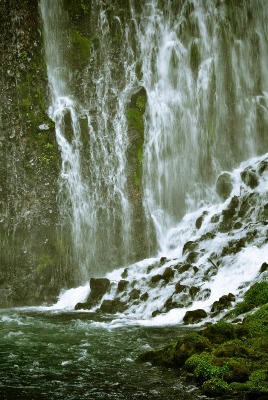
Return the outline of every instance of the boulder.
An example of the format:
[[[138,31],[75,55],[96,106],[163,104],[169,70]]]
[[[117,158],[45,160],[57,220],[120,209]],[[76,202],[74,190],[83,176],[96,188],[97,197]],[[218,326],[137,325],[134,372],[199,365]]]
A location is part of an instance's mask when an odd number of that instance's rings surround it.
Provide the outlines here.
[[[200,322],[203,319],[207,317],[207,313],[202,309],[196,309],[198,310],[187,311],[183,319],[184,324],[192,324]]]
[[[117,292],[123,292],[125,290],[129,283],[127,280],[120,280],[118,283]]]
[[[260,269],[260,273],[266,272],[268,269],[268,264],[265,262],[264,262],[261,267]]]
[[[129,293],[129,298],[130,300],[134,300],[139,299],[141,291],[135,288]]]
[[[218,178],[217,177],[216,187],[216,191],[219,196],[225,200],[229,197],[233,189],[233,184],[231,174],[227,172],[223,172],[225,173],[220,174]]]
[[[165,278],[162,277],[164,276],[160,274],[156,274],[158,275],[154,275],[151,279],[151,283],[156,283]]]
[[[195,297],[198,292],[200,292],[200,288],[198,287],[192,286],[189,291],[190,296],[193,298]]]
[[[229,308],[232,302],[235,301],[235,296],[231,293],[227,294],[229,295],[224,295],[220,297],[218,301],[216,301],[212,304],[211,311],[216,313],[228,308]]]
[[[192,268],[192,265],[188,263],[187,264],[183,264],[179,269],[178,272],[181,274],[187,271]]]
[[[246,169],[242,171],[240,175],[243,182],[252,189],[256,188],[258,186],[259,182],[258,176],[251,170],[246,168]]]
[[[189,252],[193,251],[198,247],[198,243],[195,241],[189,241],[185,243],[183,247],[182,254],[184,255],[187,251]]]
[[[100,308],[100,312],[105,313],[113,314],[118,312],[122,312],[126,309],[126,305],[118,299],[115,299],[111,300],[103,300],[103,301]]]
[[[180,294],[178,293],[186,292],[189,288],[189,287],[185,285],[181,285],[180,282],[178,282],[175,287],[175,293]]]
[[[170,268],[172,267],[167,267],[164,272],[162,276],[163,276],[164,279],[168,281],[174,277],[174,273],[175,273],[174,269]]]
[[[197,261],[199,256],[199,253],[194,251],[193,251],[189,253],[186,259],[186,262],[189,263],[193,263]]]
[[[149,296],[148,292],[143,293],[140,297],[140,300],[143,301],[147,301],[149,297]]]
[[[90,287],[91,291],[89,297],[91,299],[101,299],[106,292],[110,289],[110,280],[106,278],[91,278],[90,281]]]

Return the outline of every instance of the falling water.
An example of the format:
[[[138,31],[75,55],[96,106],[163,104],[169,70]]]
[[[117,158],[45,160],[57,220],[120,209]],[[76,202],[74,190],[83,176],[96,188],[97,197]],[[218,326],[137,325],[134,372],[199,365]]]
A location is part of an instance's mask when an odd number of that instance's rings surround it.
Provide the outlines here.
[[[267,36],[267,23],[268,11],[266,1],[232,2],[224,1],[167,1],[164,7],[159,0],[149,0],[144,6],[140,16],[132,9],[139,44],[144,86],[147,92],[148,99],[143,166],[144,204],[148,216],[153,219],[157,235],[159,248],[163,247],[167,233],[180,219],[185,212],[197,208],[201,201],[216,200],[213,188],[217,175],[223,169],[230,170],[239,162],[254,155],[263,153],[268,144],[265,134],[267,127],[267,90],[268,86],[266,66],[268,61]]]
[[[130,209],[126,188],[125,165],[126,161],[127,133],[125,110],[128,99],[127,94],[133,85],[132,70],[135,66],[132,53],[124,46],[122,50],[130,60],[121,80],[128,83],[119,88],[113,87],[112,74],[113,63],[109,50],[109,27],[106,14],[102,7],[97,7],[96,20],[96,28],[101,39],[97,50],[91,49],[91,57],[88,61],[89,66],[84,72],[83,86],[84,96],[83,102],[78,96],[72,83],[73,73],[67,52],[71,45],[68,33],[68,16],[61,0],[41,0],[41,13],[43,21],[48,77],[51,91],[51,105],[49,111],[50,116],[55,123],[57,141],[61,152],[62,166],[59,187],[59,198],[63,220],[70,223],[75,257],[75,261],[78,265],[78,281],[83,281],[91,274],[100,274],[107,269],[126,262],[129,253]],[[127,31],[122,30],[121,35],[127,35]],[[118,19],[118,30],[122,28]]]
[[[135,239],[140,234],[134,230],[135,222],[145,211],[148,237],[157,236],[157,245],[152,251],[165,250],[167,233],[179,222],[185,213],[217,199],[214,188],[215,181],[220,170],[230,170],[244,159],[266,152],[268,143],[265,133],[268,123],[268,77],[266,71],[268,60],[267,30],[268,10],[264,0],[240,2],[188,0],[165,1],[149,0],[141,7],[131,0],[125,7],[131,18],[121,18],[115,14],[111,21],[104,3],[97,0],[91,8],[91,22],[99,39],[98,46],[93,47],[81,80],[83,92],[79,97],[71,82],[75,67],[68,62],[68,15],[61,0],[40,0],[43,21],[48,75],[51,91],[50,117],[55,121],[56,135],[62,158],[62,168],[60,180],[60,196],[62,215],[70,221],[74,249],[81,276],[86,277],[92,273],[99,274],[114,267],[127,264],[140,256],[141,252],[133,250]],[[134,216],[128,181],[131,177],[128,156],[130,142],[127,111],[132,96],[142,85],[145,89],[147,96],[142,164],[143,174],[141,190],[142,204]],[[115,25],[117,42],[113,42],[111,23]]]

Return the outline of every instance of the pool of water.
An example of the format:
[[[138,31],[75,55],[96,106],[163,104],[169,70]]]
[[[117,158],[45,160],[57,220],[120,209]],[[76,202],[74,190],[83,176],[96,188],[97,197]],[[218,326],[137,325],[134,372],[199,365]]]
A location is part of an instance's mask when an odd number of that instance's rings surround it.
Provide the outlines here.
[[[135,362],[139,354],[153,347],[161,346],[187,333],[187,328],[179,326],[165,327],[150,327],[134,325],[128,321],[117,321],[96,314],[72,312],[58,312],[38,311],[26,309],[6,309],[0,311],[0,399],[7,399],[80,399],[105,399],[124,399],[185,400],[203,398],[197,388],[184,380],[178,372]]]

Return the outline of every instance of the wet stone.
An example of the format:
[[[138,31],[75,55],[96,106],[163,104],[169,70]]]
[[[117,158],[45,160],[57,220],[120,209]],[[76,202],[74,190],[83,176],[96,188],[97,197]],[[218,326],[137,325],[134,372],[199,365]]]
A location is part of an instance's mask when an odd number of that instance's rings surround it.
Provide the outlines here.
[[[186,262],[189,263],[193,263],[197,261],[199,257],[199,253],[197,252],[192,251],[194,252],[190,252],[186,259]]]
[[[261,267],[260,269],[260,273],[262,273],[268,271],[268,264],[265,262],[264,262]]]
[[[186,292],[189,288],[189,287],[185,285],[181,285],[180,283],[177,283],[175,287],[175,293],[180,294],[178,293]]]
[[[200,322],[203,319],[207,317],[207,313],[202,309],[196,309],[198,310],[187,311],[183,319],[184,324],[191,324]]]
[[[252,189],[256,188],[258,186],[259,182],[258,176],[252,171],[248,169],[246,169],[240,173],[241,177],[241,178],[244,183]]]
[[[189,293],[192,298],[194,298],[196,295],[200,290],[200,288],[198,287],[193,286],[189,289]]]
[[[216,191],[219,196],[225,200],[229,197],[233,189],[233,184],[231,174],[227,172],[223,172],[225,173],[220,174],[218,178],[217,177],[216,187]]]
[[[140,300],[143,301],[147,301],[149,297],[149,294],[146,292],[144,293],[140,296]]]
[[[140,290],[134,288],[129,294],[129,296],[130,300],[134,300],[139,299],[141,291],[140,293]]]
[[[182,254],[184,255],[187,251],[190,252],[194,251],[198,246],[198,243],[194,241],[189,241],[185,243],[183,247]]]
[[[163,274],[163,278],[166,280],[169,280],[173,278],[175,273],[174,269],[170,268],[172,267],[167,267],[169,268],[166,268]]]
[[[129,283],[127,280],[120,280],[118,284],[117,291],[117,292],[121,292],[125,291]]]

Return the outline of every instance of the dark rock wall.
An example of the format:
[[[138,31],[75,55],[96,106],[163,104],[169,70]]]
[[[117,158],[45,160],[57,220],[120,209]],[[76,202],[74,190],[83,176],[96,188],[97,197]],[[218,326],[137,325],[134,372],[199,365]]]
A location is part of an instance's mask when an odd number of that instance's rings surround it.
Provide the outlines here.
[[[56,201],[58,168],[58,152],[55,139],[53,122],[47,117],[47,87],[46,66],[44,62],[38,0],[0,0],[0,24],[1,28],[0,41],[1,63],[0,106],[0,249],[0,304],[1,302],[1,290],[9,290],[8,301],[18,303],[33,302],[52,297],[57,293],[63,279],[60,264],[54,260],[60,257],[56,242],[60,240],[57,233],[58,210]]]

